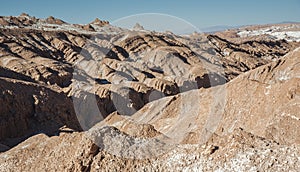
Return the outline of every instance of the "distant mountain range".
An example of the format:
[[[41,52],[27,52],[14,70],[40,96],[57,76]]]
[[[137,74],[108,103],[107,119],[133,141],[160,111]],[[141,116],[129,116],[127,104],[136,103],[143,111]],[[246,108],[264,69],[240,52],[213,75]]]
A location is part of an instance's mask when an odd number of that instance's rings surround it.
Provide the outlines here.
[[[247,25],[239,25],[235,26],[225,25],[216,25],[218,26],[213,26],[201,28],[200,30],[203,32],[208,33],[212,33],[216,32],[223,31],[230,29],[234,29],[239,28],[246,26],[249,26]],[[287,24],[289,23],[292,24],[296,23],[294,24],[300,23],[300,22],[292,21],[282,21],[284,22],[272,23],[269,24]],[[253,25],[261,25],[259,24],[250,24]]]

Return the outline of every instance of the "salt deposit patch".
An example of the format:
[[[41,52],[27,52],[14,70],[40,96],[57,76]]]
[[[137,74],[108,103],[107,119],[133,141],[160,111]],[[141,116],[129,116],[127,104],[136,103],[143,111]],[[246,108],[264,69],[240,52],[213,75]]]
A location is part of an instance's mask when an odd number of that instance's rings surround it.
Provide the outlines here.
[[[258,30],[252,30],[250,31],[246,30],[238,32],[237,34],[241,37],[257,36],[262,35],[269,35],[273,37],[278,40],[283,39],[284,39],[290,42],[294,41],[296,42],[300,42],[300,31],[280,31],[280,27],[269,27],[271,28],[267,28]],[[282,28],[285,29],[287,28]]]

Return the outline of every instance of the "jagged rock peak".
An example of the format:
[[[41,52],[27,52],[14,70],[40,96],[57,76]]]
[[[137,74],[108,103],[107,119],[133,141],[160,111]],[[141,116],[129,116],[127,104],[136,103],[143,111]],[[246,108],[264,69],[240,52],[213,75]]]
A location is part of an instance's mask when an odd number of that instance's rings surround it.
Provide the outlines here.
[[[56,18],[52,16],[49,16],[46,20],[47,23],[52,24],[64,24],[67,23],[62,20],[57,18]]]
[[[30,17],[30,15],[26,13],[24,13],[24,12],[20,14],[20,17]]]
[[[133,30],[144,30],[144,27],[138,23],[137,22],[133,28]]]
[[[98,18],[96,18],[93,22],[89,23],[92,24],[100,26],[108,25],[110,23],[107,21],[101,20]]]

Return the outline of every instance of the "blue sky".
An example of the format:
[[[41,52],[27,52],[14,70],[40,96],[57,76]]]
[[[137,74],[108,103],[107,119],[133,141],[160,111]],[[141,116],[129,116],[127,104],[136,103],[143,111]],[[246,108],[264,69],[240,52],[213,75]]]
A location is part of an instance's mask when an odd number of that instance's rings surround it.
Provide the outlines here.
[[[173,0],[118,0],[109,0],[105,1],[95,0],[51,0],[47,1],[39,0],[1,0],[0,11],[0,15],[4,16],[13,15],[18,15],[23,12],[40,18],[44,18],[51,15],[62,19],[70,23],[88,23],[97,17],[101,19],[112,21],[131,15],[142,13],[163,13],[181,18],[191,23],[199,28],[221,25],[228,25],[233,26],[240,25],[253,24],[276,23],[286,21],[296,21],[300,22],[300,0],[218,0],[201,1],[199,0],[187,0],[183,1]]]

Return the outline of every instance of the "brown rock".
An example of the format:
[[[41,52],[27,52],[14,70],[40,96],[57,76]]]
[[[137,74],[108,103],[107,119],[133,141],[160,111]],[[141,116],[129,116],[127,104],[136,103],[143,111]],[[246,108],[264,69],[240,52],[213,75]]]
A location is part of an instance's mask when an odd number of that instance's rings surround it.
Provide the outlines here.
[[[258,36],[240,37],[238,33],[244,29],[252,30],[271,27],[269,25],[243,28],[210,35],[206,34],[194,34],[190,36],[179,36],[169,32],[162,33],[134,30],[130,31],[112,26],[102,27],[110,23],[98,19],[87,25],[71,25],[53,17],[43,20],[24,15],[16,17],[0,17],[0,103],[0,171],[185,171],[232,171],[236,170],[245,171],[299,171],[299,111],[300,92],[299,77],[299,43],[290,41],[292,39],[278,40],[266,35]],[[298,29],[292,25],[282,25],[281,31],[289,27],[293,31]],[[106,34],[110,31],[117,34]]]

